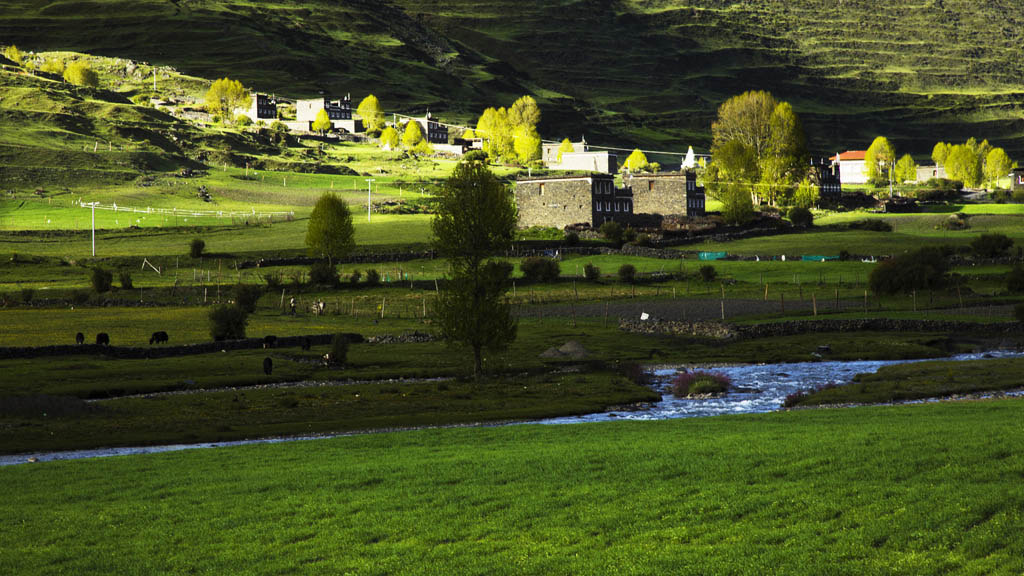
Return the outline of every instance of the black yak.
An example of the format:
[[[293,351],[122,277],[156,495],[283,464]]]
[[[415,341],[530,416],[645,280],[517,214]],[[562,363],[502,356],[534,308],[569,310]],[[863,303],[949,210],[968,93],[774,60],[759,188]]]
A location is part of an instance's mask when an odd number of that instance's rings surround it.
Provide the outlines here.
[[[167,343],[169,339],[168,334],[164,331],[158,331],[153,333],[150,339],[149,343],[150,345],[157,344]]]
[[[109,335],[106,333],[98,333],[96,337],[96,345],[109,346],[110,342]]]
[[[78,332],[75,337],[75,344],[80,345],[84,344],[85,338],[84,334],[80,332]]]
[[[263,361],[263,370],[266,375],[272,375],[273,363],[271,357],[265,357]]]
[[[263,349],[272,348],[275,346],[277,340],[276,336],[272,335],[266,335],[263,340]]]

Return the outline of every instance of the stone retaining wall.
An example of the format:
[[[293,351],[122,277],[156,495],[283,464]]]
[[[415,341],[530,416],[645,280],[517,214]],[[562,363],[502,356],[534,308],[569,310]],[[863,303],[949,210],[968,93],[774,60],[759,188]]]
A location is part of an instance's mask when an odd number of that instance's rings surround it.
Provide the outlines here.
[[[687,335],[719,340],[729,340],[793,335],[818,332],[896,331],[917,332],[982,332],[992,335],[1021,334],[1022,325],[1016,322],[986,323],[878,318],[869,319],[795,321],[749,325],[739,325],[716,322],[692,322],[620,320],[620,329],[631,333],[652,334]]]

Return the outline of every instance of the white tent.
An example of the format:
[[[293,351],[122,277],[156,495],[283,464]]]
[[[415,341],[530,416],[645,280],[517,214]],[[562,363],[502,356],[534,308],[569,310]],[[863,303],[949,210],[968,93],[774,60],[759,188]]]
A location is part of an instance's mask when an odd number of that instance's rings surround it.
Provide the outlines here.
[[[694,151],[691,145],[687,153],[685,158],[682,163],[682,169],[691,169],[695,167],[696,163]]]

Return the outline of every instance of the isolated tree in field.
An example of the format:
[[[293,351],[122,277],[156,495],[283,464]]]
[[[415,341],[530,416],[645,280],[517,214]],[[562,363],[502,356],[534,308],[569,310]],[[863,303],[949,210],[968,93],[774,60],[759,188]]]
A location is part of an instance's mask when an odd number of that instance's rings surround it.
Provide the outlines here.
[[[396,150],[398,148],[400,141],[400,137],[397,130],[391,126],[387,126],[381,133],[379,140],[382,147],[387,147],[392,150]]]
[[[52,58],[50,59],[46,59],[40,67],[40,71],[63,76],[65,69],[65,65],[64,61],[58,58]]]
[[[65,81],[77,86],[96,87],[99,85],[99,75],[93,70],[88,62],[84,60],[76,60],[66,66],[63,75]]]
[[[917,180],[917,165],[910,154],[906,154],[900,158],[895,167],[895,178],[897,183],[913,182]]]
[[[569,138],[565,138],[561,143],[557,151],[557,161],[561,163],[562,159],[563,153],[570,152],[570,153],[575,151],[573,143],[571,142]]]
[[[24,53],[14,45],[9,45],[4,48],[3,52],[3,56],[16,64],[21,65],[23,61],[24,57]]]
[[[305,241],[311,255],[319,255],[327,258],[329,263],[333,266],[333,259],[345,256],[355,247],[355,240],[351,214],[346,203],[333,193],[325,193],[318,200],[310,216]]]
[[[450,260],[451,274],[436,302],[436,312],[441,333],[447,341],[464,345],[472,350],[475,377],[479,377],[482,371],[484,350],[499,351],[515,339],[517,326],[504,294],[509,284],[510,266],[503,262],[490,260],[492,256],[510,248],[516,224],[515,208],[511,195],[504,185],[480,161],[463,161],[458,164],[449,179],[445,182],[437,199],[437,214],[432,222],[433,242],[438,252]]]
[[[889,175],[895,160],[895,151],[893,147],[886,137],[878,135],[869,147],[865,155],[865,167],[868,179],[876,186],[880,186],[890,181]]]
[[[640,149],[634,149],[624,162],[623,166],[623,170],[633,173],[640,172],[646,169],[650,165],[646,156]]]
[[[333,128],[333,125],[326,110],[324,109],[320,109],[317,114],[315,119],[312,124],[311,128],[322,136]]]
[[[521,164],[527,164],[541,158],[541,137],[534,127],[520,127],[516,129],[514,141],[514,148],[517,158]]]
[[[939,142],[934,145],[931,157],[938,167],[940,165],[945,165],[949,151],[950,145],[943,142]]]
[[[994,148],[988,152],[985,163],[985,178],[991,188],[997,187],[999,179],[1006,177],[1016,166],[1007,154],[1003,148]]]
[[[370,132],[376,132],[384,127],[384,113],[380,107],[380,101],[372,93],[363,99],[356,108],[356,112],[363,121],[363,130]]]
[[[508,109],[508,121],[513,130],[520,128],[535,129],[541,119],[541,113],[538,105],[535,99],[528,95],[524,95],[515,101],[512,106]]]
[[[229,79],[225,77],[214,81],[205,96],[205,106],[210,113],[219,114],[226,119],[232,118],[234,110],[246,106],[250,98],[250,94],[239,81]]]

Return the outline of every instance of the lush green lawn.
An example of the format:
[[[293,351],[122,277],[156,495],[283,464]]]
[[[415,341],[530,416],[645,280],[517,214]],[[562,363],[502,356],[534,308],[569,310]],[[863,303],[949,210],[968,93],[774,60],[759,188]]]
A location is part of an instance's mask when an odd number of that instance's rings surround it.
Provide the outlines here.
[[[596,574],[1018,574],[1024,571],[1024,456],[1012,447],[1024,443],[1023,400],[815,411],[673,421],[426,431],[0,468],[7,494],[0,504],[0,571],[15,574],[81,573]]]

